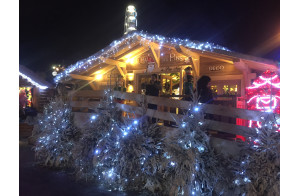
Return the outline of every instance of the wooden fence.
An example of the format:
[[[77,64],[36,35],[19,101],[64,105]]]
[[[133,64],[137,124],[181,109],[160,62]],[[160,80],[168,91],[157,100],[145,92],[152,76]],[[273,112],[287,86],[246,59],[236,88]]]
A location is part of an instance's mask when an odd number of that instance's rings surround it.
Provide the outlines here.
[[[174,112],[177,108],[187,110],[191,107],[192,102],[172,99],[161,97],[149,96],[133,93],[127,93],[116,91],[112,93],[115,98],[117,98],[125,100],[125,104],[117,103],[117,107],[124,111],[133,114],[135,118],[144,114],[148,116],[167,121],[178,122],[183,115],[169,112],[172,107]],[[280,118],[278,114],[249,110],[210,104],[200,104],[205,113],[215,115],[223,116],[236,119],[236,118],[241,119],[257,121],[260,121],[265,118],[273,118],[270,120],[276,120]],[[71,105],[74,109],[73,112],[91,112],[98,107],[101,98],[105,97],[104,91],[95,91],[81,90],[83,91],[72,92],[68,93],[71,98]],[[254,128],[250,128],[248,127],[220,121],[205,119],[204,124],[207,128],[207,129],[225,133],[240,135],[246,137],[256,132]],[[140,107],[142,103],[147,104],[154,104],[158,105],[158,110],[147,109],[145,114],[142,107]],[[166,112],[161,110],[162,107],[170,109]]]

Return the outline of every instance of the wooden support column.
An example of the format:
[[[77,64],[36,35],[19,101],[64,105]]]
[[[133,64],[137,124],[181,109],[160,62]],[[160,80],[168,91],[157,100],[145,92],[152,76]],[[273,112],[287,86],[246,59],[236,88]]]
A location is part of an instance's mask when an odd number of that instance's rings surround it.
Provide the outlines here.
[[[180,79],[179,92],[180,90],[179,94],[182,95],[183,85],[183,70],[181,66],[180,69]]]
[[[239,62],[235,62],[233,63],[235,67],[236,68],[242,72],[243,73],[243,77],[241,81],[241,96],[245,96],[245,88],[249,86],[250,86],[251,82],[251,78],[250,80],[249,75],[251,72],[251,71],[246,63],[243,62],[245,61],[240,60]]]
[[[93,90],[98,90],[97,86],[93,83],[93,81],[89,82],[89,84]]]
[[[116,65],[118,70],[119,71],[123,78],[125,78],[125,75],[123,71],[119,65],[118,64]]]

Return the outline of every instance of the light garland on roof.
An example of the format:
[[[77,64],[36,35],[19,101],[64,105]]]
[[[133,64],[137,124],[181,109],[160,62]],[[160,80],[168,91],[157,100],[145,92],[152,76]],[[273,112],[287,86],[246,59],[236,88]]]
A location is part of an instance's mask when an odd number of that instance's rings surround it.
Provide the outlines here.
[[[189,39],[169,38],[163,36],[157,35],[152,35],[142,32],[135,32],[137,31],[128,34],[122,38],[118,40],[113,41],[109,46],[101,50],[95,54],[87,58],[77,62],[75,64],[71,65],[62,72],[55,77],[54,80],[57,83],[62,79],[72,72],[76,70],[80,72],[86,70],[97,63],[98,64],[105,62],[105,59],[117,53],[120,49],[119,47],[126,42],[128,48],[131,48],[130,44],[137,40],[138,37],[141,37],[140,43],[144,46],[148,46],[152,42],[158,43],[160,48],[165,44],[169,44],[174,46],[181,45],[189,48],[206,51],[222,50],[227,51],[231,51],[224,47],[207,42],[190,41]]]
[[[24,74],[20,72],[19,71],[19,75],[23,78],[27,80],[35,86],[41,89],[46,89],[49,87],[41,85],[36,82],[29,77]]]

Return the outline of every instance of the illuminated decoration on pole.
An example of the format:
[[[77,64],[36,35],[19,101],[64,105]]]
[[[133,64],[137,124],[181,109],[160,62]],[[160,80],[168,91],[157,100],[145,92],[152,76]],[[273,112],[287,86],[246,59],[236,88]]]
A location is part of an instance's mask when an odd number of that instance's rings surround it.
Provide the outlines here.
[[[252,86],[246,88],[247,102],[247,109],[267,112],[271,112],[279,114],[280,112],[280,80],[279,76],[275,73],[268,70],[265,72],[254,81]],[[260,122],[255,122],[250,120],[249,123],[249,127],[256,127],[260,128],[261,126]]]
[[[151,42],[157,43],[161,46],[165,44],[176,46],[180,45],[191,48],[206,51],[212,51],[216,50],[231,51],[226,48],[212,43],[206,42],[191,41],[187,39],[169,38],[163,36],[157,35],[152,35],[147,33],[134,31],[129,33],[125,36],[118,40],[113,41],[109,46],[103,49],[91,56],[85,59],[79,61],[71,65],[64,70],[60,74],[59,72],[53,80],[57,83],[62,79],[68,76],[71,72],[75,71],[75,70],[79,72],[84,71],[91,67],[105,62],[105,58],[106,59],[116,54],[121,49],[126,45],[129,50],[131,43],[137,42],[135,41],[140,38],[140,44],[144,46],[148,47]]]
[[[32,84],[37,87],[41,89],[45,89],[49,87],[45,86],[39,84],[33,80],[31,78],[20,72],[19,71],[19,75],[23,78],[27,80]]]
[[[131,5],[129,5],[126,10],[125,15],[124,32],[125,35],[132,31],[138,30],[137,29],[137,13],[135,7]]]

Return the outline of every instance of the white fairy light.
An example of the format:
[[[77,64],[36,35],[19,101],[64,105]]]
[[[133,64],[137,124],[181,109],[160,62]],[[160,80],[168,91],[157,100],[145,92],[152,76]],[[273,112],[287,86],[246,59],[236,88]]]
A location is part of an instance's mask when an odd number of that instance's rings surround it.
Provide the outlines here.
[[[176,38],[168,38],[163,36],[157,35],[152,35],[142,32],[144,31],[138,32],[134,31],[134,32],[129,33],[124,37],[119,40],[114,41],[106,48],[101,50],[95,54],[87,58],[77,62],[74,64],[69,66],[62,72],[55,77],[54,80],[57,83],[62,79],[66,77],[72,72],[76,70],[80,72],[86,70],[90,67],[100,63],[104,62],[106,58],[108,58],[113,55],[119,51],[119,47],[125,42],[129,45],[133,43],[136,38],[141,38],[140,41],[142,45],[147,46],[152,42],[155,42],[161,45],[165,44],[169,44],[175,46],[181,45],[187,47],[205,51],[211,51],[218,50],[231,51],[226,48],[215,44],[206,42],[207,43],[203,43],[196,41],[190,41],[186,39],[185,40]]]
[[[95,155],[98,155],[100,152],[100,150],[98,149],[95,150]]]
[[[32,79],[24,74],[20,72],[19,71],[19,75],[23,78],[27,80],[32,84],[37,87],[41,89],[46,89],[49,87],[41,85],[36,82]]]

